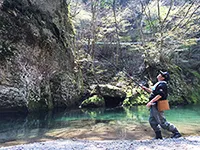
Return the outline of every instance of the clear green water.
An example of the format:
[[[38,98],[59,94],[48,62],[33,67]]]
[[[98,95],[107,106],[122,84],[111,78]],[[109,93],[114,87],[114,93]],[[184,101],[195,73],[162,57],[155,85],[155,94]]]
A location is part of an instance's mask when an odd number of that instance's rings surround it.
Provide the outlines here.
[[[106,139],[141,139],[145,137],[152,137],[153,133],[148,123],[149,111],[145,106],[139,106],[137,107],[128,108],[102,109],[78,109],[58,111],[46,112],[39,112],[28,114],[27,116],[23,116],[19,114],[0,114],[0,145],[14,141],[23,141],[32,142],[42,140],[53,140],[59,138],[69,138],[92,139],[97,139],[101,140]],[[168,121],[176,125],[183,135],[200,135],[200,105],[189,105],[191,106],[177,107],[165,112],[165,115]]]

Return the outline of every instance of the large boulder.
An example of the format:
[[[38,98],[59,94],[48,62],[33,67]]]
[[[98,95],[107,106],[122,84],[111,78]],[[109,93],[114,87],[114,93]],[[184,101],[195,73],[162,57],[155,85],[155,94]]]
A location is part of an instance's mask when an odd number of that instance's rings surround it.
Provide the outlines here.
[[[0,86],[0,112],[10,111],[23,112],[28,110],[28,104],[23,93],[20,92],[17,88],[2,86]]]
[[[116,107],[122,104],[126,96],[126,94],[122,89],[112,85],[108,84],[100,84],[98,85],[93,85],[90,87],[91,89],[90,95],[93,96],[95,95],[95,99],[94,97],[91,97],[82,102],[81,107],[93,107],[95,103],[95,107],[104,107],[102,106],[109,107]],[[96,105],[97,104],[99,105]]]
[[[105,107],[105,99],[102,97],[97,96],[99,95],[92,95],[94,96],[90,97],[82,102],[80,107],[78,108],[98,108]]]

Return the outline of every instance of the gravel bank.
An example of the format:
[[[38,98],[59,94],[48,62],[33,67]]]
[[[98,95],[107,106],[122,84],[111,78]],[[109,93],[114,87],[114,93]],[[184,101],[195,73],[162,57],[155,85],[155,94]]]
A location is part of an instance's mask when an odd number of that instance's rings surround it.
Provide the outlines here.
[[[151,149],[160,150],[199,150],[200,148],[200,136],[192,136],[188,137],[182,137],[178,139],[174,139],[154,140],[115,140],[97,141],[77,140],[59,140],[44,142],[35,143],[19,145],[15,146],[4,147],[0,148],[0,150],[153,150]]]

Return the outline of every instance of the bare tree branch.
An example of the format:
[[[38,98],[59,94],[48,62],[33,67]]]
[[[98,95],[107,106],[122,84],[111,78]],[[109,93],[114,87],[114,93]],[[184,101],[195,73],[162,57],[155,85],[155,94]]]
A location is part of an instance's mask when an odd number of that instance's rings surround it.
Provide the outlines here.
[[[168,11],[166,16],[162,22],[161,27],[162,29],[163,27],[163,26],[167,19],[171,11],[174,1],[175,0],[171,0],[170,3],[170,7]]]
[[[181,27],[181,28],[188,24],[192,17],[195,13],[200,7],[200,5],[198,5],[196,9],[192,12],[188,19]]]
[[[116,12],[116,0],[113,0],[113,3],[112,8],[115,22],[115,30],[117,38],[117,46],[116,59],[116,63],[118,64],[119,51],[120,43],[119,34],[118,30],[118,26]]]
[[[173,32],[179,25],[180,27],[181,22],[182,23],[189,13],[191,9],[195,3],[196,2],[192,2],[192,3],[183,17],[180,21],[172,30]]]
[[[161,20],[160,9],[160,0],[157,0],[157,6],[158,16],[159,24],[161,24]]]
[[[166,24],[164,28],[164,30],[167,26],[168,28],[169,23],[173,21],[172,20],[174,20],[177,16],[178,15],[182,13],[184,9],[185,10],[187,6],[186,4],[187,2],[186,0],[182,6],[180,6],[180,7],[176,13],[174,15],[171,20],[169,20]]]
[[[142,7],[142,11],[144,12],[146,17],[147,17],[147,20],[150,26],[151,31],[154,31],[152,30],[156,27],[152,24],[151,20],[152,21],[149,8],[146,6],[146,8],[144,5],[141,0],[140,1],[140,3]],[[148,12],[149,12],[147,15],[146,9],[148,8]]]

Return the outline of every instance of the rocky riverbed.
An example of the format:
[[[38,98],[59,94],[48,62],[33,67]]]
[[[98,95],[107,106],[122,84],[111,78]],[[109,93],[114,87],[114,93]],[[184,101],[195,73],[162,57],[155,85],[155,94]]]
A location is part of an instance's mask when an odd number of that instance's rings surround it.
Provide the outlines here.
[[[160,140],[105,140],[101,141],[87,140],[79,140],[75,139],[67,140],[63,140],[61,139],[52,141],[42,142],[33,143],[20,145],[5,147],[1,147],[0,150],[52,150],[153,150],[151,149],[160,150],[191,150],[189,149],[195,150],[199,150],[200,148],[200,136],[190,136],[188,137],[182,137],[178,139],[171,139],[171,138]]]

